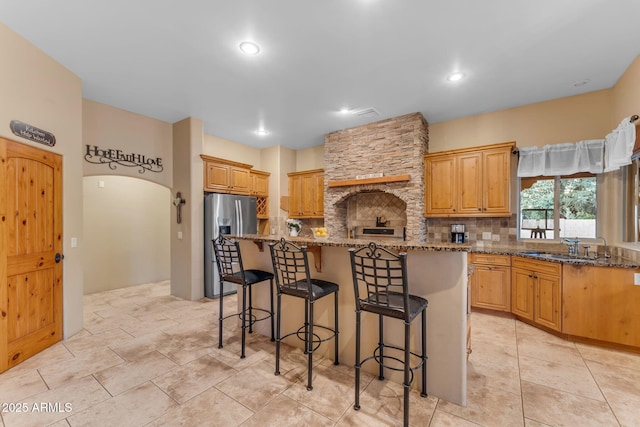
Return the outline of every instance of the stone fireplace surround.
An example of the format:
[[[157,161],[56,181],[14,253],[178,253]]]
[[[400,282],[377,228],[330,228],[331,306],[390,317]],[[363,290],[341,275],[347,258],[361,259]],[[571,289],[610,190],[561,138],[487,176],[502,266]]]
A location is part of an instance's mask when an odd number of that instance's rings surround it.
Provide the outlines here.
[[[363,192],[382,192],[398,198],[406,204],[406,224],[397,225],[405,225],[407,240],[424,242],[426,238],[426,225],[424,219],[424,156],[428,148],[428,125],[421,113],[414,113],[330,133],[325,135],[324,152],[324,180],[325,184],[324,215],[324,224],[330,236],[347,237],[347,229],[357,224],[349,224],[347,209],[350,197]],[[353,180],[358,175],[365,175],[383,172],[383,176],[409,175],[409,181],[378,184],[355,185],[328,187],[332,181]]]

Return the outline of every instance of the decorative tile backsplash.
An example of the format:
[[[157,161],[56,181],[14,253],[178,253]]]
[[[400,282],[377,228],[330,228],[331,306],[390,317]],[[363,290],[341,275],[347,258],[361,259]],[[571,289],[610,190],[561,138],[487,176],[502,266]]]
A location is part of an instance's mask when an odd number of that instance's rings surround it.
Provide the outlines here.
[[[488,243],[505,245],[517,243],[517,237],[516,233],[517,227],[516,215],[515,214],[510,217],[504,218],[432,218],[426,219],[427,233],[427,241],[432,242],[450,242],[450,232],[452,224],[464,224],[469,237],[468,243],[475,244],[482,241]],[[484,233],[490,233],[490,236],[483,236]]]
[[[347,213],[348,217],[347,222],[350,228],[357,226],[376,226],[376,217],[383,217],[387,222],[386,226],[406,226],[407,221],[406,216],[406,202],[391,194],[380,192],[365,192],[352,195],[347,202]]]

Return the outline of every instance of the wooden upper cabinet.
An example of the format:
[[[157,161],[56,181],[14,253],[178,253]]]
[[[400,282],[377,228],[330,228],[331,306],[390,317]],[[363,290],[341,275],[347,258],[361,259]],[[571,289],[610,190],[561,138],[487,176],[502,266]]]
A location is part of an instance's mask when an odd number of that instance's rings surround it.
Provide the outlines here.
[[[485,150],[483,153],[483,176],[482,180],[483,186],[483,212],[489,214],[496,214],[511,213],[511,162],[513,146],[506,149],[499,149]]]
[[[425,157],[425,176],[426,184],[425,207],[426,213],[433,214],[448,214],[456,211],[456,165],[456,157],[453,155],[445,155],[441,156]]]
[[[250,172],[251,182],[251,195],[263,197],[268,197],[269,193],[269,178],[270,174],[268,172],[264,172],[252,169]]]
[[[289,217],[294,218],[322,218],[324,215],[324,173],[322,169],[307,171],[288,173],[289,206]]]
[[[241,195],[251,195],[251,179],[250,172],[252,165],[240,163],[203,155],[200,155],[204,162],[204,190],[212,192],[236,194]]]
[[[515,142],[425,155],[425,217],[511,216],[511,164],[512,152]]]
[[[458,201],[458,208],[457,213],[462,214],[477,214],[482,212],[483,206],[483,167],[482,160],[483,156],[481,152],[471,152],[457,155],[457,163],[458,189],[457,193]]]

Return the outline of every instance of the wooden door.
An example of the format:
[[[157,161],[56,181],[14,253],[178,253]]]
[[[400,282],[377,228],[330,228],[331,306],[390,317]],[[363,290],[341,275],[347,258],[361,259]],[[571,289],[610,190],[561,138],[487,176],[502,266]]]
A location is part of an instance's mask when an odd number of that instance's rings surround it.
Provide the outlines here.
[[[512,268],[512,275],[511,284],[512,288],[511,297],[511,309],[512,313],[527,319],[533,320],[534,316],[533,312],[534,308],[534,280],[532,271],[523,270],[515,268]]]
[[[444,156],[425,157],[425,215],[431,216],[456,213],[456,159],[455,155],[442,155]]]
[[[550,328],[559,331],[561,330],[561,289],[559,277],[543,274],[536,273],[536,292],[534,314],[534,321],[539,324]]]
[[[8,140],[0,138],[0,181],[1,185],[0,210],[0,266],[2,271],[0,279],[0,372],[12,367],[62,339],[62,156]]]
[[[488,150],[483,153],[483,203],[483,213],[494,214],[510,214],[510,200],[511,150],[508,146],[507,148]]]
[[[482,178],[482,154],[478,152],[459,154],[457,163],[458,185],[458,213],[465,214],[477,214],[482,212],[483,197]]]

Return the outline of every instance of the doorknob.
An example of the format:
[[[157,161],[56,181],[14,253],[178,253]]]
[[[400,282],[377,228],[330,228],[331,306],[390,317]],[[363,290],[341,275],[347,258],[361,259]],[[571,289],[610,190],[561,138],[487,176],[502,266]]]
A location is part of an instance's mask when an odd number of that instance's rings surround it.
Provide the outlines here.
[[[60,254],[61,253],[56,253],[55,256],[55,261],[56,263],[60,263],[60,261],[64,259],[64,255]]]

